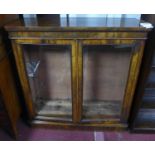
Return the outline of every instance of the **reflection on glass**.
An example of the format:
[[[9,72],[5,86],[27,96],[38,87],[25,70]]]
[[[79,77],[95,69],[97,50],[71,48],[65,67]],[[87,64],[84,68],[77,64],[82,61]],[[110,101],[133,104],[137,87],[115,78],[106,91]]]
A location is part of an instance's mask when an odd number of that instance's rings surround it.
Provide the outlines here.
[[[33,101],[35,108],[36,111],[39,115],[55,117],[55,119],[63,120],[64,119],[71,119],[72,117],[72,110],[71,87],[71,73],[70,52],[71,50],[69,46],[59,45],[60,46],[52,45],[23,45],[24,56],[25,64],[30,85]]]
[[[111,118],[119,118],[120,116],[122,103],[123,103],[124,94],[127,80],[130,63],[131,51],[131,47],[128,45],[104,45],[106,46],[100,45],[96,46],[92,45],[87,45],[89,46],[83,46],[83,102],[83,119],[85,119],[89,118],[94,119],[98,118],[101,119],[106,118],[104,119]]]
[[[38,14],[34,16],[29,15],[25,15],[24,18],[24,25],[29,27],[30,26],[42,26],[61,27],[102,27],[100,28],[107,27],[140,27],[140,22],[139,15],[133,15],[133,17],[131,17],[129,19],[127,15],[117,15],[99,14],[85,14],[81,15],[71,14]]]

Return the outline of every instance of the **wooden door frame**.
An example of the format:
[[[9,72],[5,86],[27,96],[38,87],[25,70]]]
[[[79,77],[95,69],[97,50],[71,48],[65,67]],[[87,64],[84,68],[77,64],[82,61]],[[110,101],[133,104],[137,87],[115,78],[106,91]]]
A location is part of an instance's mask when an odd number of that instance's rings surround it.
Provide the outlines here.
[[[132,50],[132,54],[129,71],[125,93],[124,97],[122,110],[121,115],[121,120],[119,121],[126,123],[129,117],[130,110],[133,97],[134,94],[140,67],[141,61],[143,54],[144,44],[145,40],[141,39],[138,40],[134,39],[97,39],[99,40],[91,39],[14,39],[16,40],[12,40],[12,45],[14,50],[13,50],[15,58],[19,76],[24,94],[24,96],[27,107],[29,119],[32,120],[36,115],[33,105],[30,87],[25,68],[25,65],[23,59],[22,46],[23,44],[32,45],[44,45],[42,44],[49,45],[71,45],[72,49],[71,53],[72,53],[71,59],[72,63],[71,75],[72,83],[71,81],[72,89],[71,87],[72,93],[72,110],[73,122],[76,123],[80,123],[82,118],[82,114],[83,82],[83,61],[82,46],[85,45],[110,45],[131,44],[131,45],[135,44],[134,48]]]
[[[120,118],[120,122],[125,123],[127,123],[129,116],[132,102],[137,82],[137,80],[141,63],[145,41],[146,40],[126,39],[101,39],[99,40],[87,39],[79,40],[78,41],[78,71],[79,69],[78,79],[79,101],[79,106],[81,115],[82,117],[82,113],[83,95],[83,57],[82,46],[85,45],[116,45],[129,44],[134,45],[131,52],[132,52],[129,69],[128,76],[126,84],[124,96],[122,105],[122,109]],[[90,121],[91,123],[91,120]]]
[[[30,85],[28,79],[24,62],[24,56],[22,50],[22,45],[69,45],[72,47],[71,54],[71,83],[72,101],[72,119],[75,124],[77,122],[79,113],[78,112],[78,98],[77,87],[78,83],[77,76],[77,44],[75,40],[59,39],[14,39],[16,40],[12,40],[12,44],[15,60],[19,76],[23,92],[24,96],[25,102],[27,109],[29,120],[33,120],[36,115],[36,113],[34,109],[31,93]]]

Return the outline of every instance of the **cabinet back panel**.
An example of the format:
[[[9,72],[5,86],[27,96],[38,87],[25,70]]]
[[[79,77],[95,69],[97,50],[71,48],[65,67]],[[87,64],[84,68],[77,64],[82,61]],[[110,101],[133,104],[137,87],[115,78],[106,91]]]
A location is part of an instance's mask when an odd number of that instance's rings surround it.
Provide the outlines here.
[[[95,117],[104,118],[115,118],[119,117],[121,113],[123,100],[127,81],[131,57],[131,48],[127,45],[116,45],[118,46],[112,45],[106,45],[104,46],[100,45],[96,46],[90,45],[86,45],[88,46],[83,46],[83,118],[91,118]]]
[[[54,116],[59,115],[63,116],[68,114],[71,116],[72,111],[71,96],[71,58],[71,50],[70,46],[58,45],[60,46],[52,45],[24,45],[23,47],[25,64],[27,72],[27,74],[29,78],[29,82],[32,94],[33,101],[39,114],[44,115],[49,114],[47,115],[52,115]]]
[[[126,48],[124,49],[120,48],[116,48],[109,46],[100,46],[100,48],[95,48],[95,46],[89,46],[91,47],[86,47],[84,50],[83,60],[84,70],[84,100],[111,100],[122,101],[127,80],[130,62],[131,50],[130,48]]]

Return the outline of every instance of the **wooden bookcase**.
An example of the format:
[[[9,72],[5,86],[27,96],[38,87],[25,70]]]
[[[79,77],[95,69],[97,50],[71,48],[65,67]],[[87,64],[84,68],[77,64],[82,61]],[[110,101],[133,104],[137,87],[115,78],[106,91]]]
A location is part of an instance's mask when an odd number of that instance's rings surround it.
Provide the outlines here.
[[[29,18],[22,20],[18,20],[5,26],[11,40],[17,68],[23,91],[30,122],[35,125],[72,127],[79,127],[83,128],[88,127],[91,129],[104,128],[120,130],[121,129],[127,129],[129,116],[138,76],[144,49],[145,41],[147,38],[147,33],[151,30],[140,26],[140,21],[133,19],[128,19],[110,18],[106,19],[98,18],[61,18],[56,14],[57,18],[47,18],[43,17],[33,18]]]

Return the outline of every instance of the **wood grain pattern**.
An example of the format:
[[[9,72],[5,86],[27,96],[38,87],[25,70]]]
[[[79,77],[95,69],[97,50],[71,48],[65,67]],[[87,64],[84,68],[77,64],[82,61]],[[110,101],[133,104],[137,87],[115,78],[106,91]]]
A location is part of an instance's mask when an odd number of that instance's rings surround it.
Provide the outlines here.
[[[23,60],[23,56],[22,49],[20,45],[15,43],[15,41],[12,41],[12,45],[15,58],[16,62],[16,64],[18,71],[19,76],[22,88],[23,88],[24,96],[25,102],[26,100],[27,107],[29,111],[28,115],[31,120],[35,115],[35,112],[34,111],[32,102],[31,98],[31,94],[29,85],[27,77],[25,70],[25,68]]]
[[[18,67],[19,74],[21,81],[22,87],[25,89],[22,89],[26,92],[24,93],[26,102],[29,109],[29,116],[31,120],[36,114],[35,110],[34,109],[34,105],[32,101],[32,97],[30,93],[31,92],[29,83],[28,82],[25,65],[24,65],[22,49],[21,46],[23,45],[18,43],[21,43],[21,40],[16,40],[17,44],[13,41],[12,42],[14,49],[17,67]],[[71,45],[72,49],[73,47],[73,52],[71,54],[73,59],[72,60],[72,65],[71,69],[76,68],[76,47],[74,47],[73,41],[65,40],[29,40],[29,43],[34,44],[38,44],[38,45],[42,42],[46,45]],[[77,92],[76,94],[77,84],[76,73],[77,73],[75,69],[73,70],[72,71],[72,86],[73,90],[72,94],[73,94],[72,98],[73,102],[73,109],[74,111],[77,110],[77,103],[76,105],[77,99]],[[17,46],[17,51],[16,49]],[[75,91],[73,91],[74,89]],[[75,111],[74,113],[76,113]],[[74,119],[74,116],[73,117]]]
[[[14,78],[13,78],[11,69],[10,64],[8,58],[9,57],[5,57],[0,63],[0,73],[1,71],[0,80],[0,92],[2,95],[4,106],[6,112],[6,116],[9,118],[4,121],[6,122],[8,121],[10,125],[9,125],[11,130],[10,131],[15,139],[16,137],[17,139],[18,134],[16,126],[16,124],[20,116],[21,110],[19,104],[19,100],[16,91],[17,90],[15,84]]]
[[[3,128],[9,132],[13,138],[17,138],[18,137],[17,124],[18,121],[21,113],[21,108],[19,102],[20,102],[18,97],[17,88],[16,82],[17,82],[14,76],[15,71],[13,67],[12,68],[11,49],[7,36],[5,36],[6,34],[4,31],[3,27],[5,24],[10,22],[18,18],[18,15],[14,14],[15,15],[7,14],[1,14],[0,17],[0,100],[2,107],[0,111],[0,126],[5,127]]]
[[[134,18],[87,18],[74,17],[76,18],[69,17],[67,20],[67,17],[63,18],[59,15],[56,17],[57,16],[53,17],[50,18],[46,16],[42,17],[37,16],[37,18],[25,18],[22,20],[17,20],[13,22],[8,24],[5,26],[8,31],[19,31],[34,32],[43,31],[47,32],[54,31],[79,31],[91,31],[89,30],[96,31],[108,31],[117,32],[117,31],[121,32],[123,31],[128,32],[132,31],[139,32],[146,32],[151,30],[141,26],[140,23],[141,21]]]
[[[27,32],[11,32],[9,33],[9,37],[12,39],[43,39],[41,38],[50,39],[84,39],[117,39],[124,40],[129,39],[127,40],[134,39],[140,40],[147,39],[146,33],[142,32],[98,32],[94,31],[94,32],[89,31],[79,32],[81,31],[73,32],[75,31],[67,32],[40,32],[40,31],[36,33],[34,32],[29,32],[27,35]]]
[[[67,122],[56,122],[48,120],[47,119],[46,117],[45,119],[41,118],[42,119],[38,118],[37,120],[37,118],[31,122],[30,123],[32,126],[37,127],[47,127],[59,129],[59,128],[62,129],[62,128],[65,129],[77,129],[75,130],[79,129],[88,131],[89,130],[102,130],[103,132],[103,130],[107,131],[105,130],[114,131],[122,131],[127,130],[128,125],[126,124],[120,124],[120,122],[116,121],[106,122],[108,121],[98,122],[100,123],[96,122],[91,123],[89,122],[90,123],[87,122],[75,124]]]
[[[138,76],[141,63],[144,49],[144,43],[142,40],[135,48],[133,52],[133,54],[131,60],[130,69],[128,79],[127,85],[124,97],[124,102],[122,110],[122,121],[127,120],[128,120],[129,115],[131,107],[131,102],[132,104],[133,97],[135,90]]]

